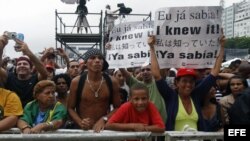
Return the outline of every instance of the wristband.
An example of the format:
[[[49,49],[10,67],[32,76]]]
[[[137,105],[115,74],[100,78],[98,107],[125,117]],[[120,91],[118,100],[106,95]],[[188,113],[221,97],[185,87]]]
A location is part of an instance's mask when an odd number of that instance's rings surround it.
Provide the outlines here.
[[[27,128],[31,128],[31,126],[27,125],[26,125],[22,127],[21,130],[22,131],[23,131]]]
[[[106,124],[107,120],[108,122],[108,117],[106,116],[102,117],[102,118]]]

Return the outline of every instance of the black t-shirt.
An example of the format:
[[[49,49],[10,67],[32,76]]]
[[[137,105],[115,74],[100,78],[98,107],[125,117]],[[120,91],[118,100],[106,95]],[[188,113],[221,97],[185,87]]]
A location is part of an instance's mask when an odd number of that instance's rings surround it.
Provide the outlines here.
[[[19,80],[15,74],[13,73],[9,73],[8,76],[6,84],[6,89],[8,89],[15,92],[19,97],[22,103],[23,108],[26,104],[34,99],[33,96],[33,89],[36,84],[38,81],[38,75],[32,75],[32,77],[30,79],[26,80]]]
[[[250,89],[249,87],[237,96],[234,103],[228,111],[229,119],[229,123],[232,124],[246,124],[250,125]]]

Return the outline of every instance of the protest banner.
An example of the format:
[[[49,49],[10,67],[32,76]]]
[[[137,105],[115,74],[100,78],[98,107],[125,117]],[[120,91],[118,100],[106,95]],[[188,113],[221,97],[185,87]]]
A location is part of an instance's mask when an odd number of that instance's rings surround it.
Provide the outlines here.
[[[148,35],[151,35],[153,32],[153,22],[151,21],[142,21],[138,22],[134,22],[122,23],[114,27],[111,32],[110,35],[109,41],[111,45],[111,49],[107,49],[106,56],[106,60],[107,60],[109,64],[109,68],[122,68],[139,67],[143,65],[148,59],[150,56],[149,51],[149,47],[147,43]]]
[[[222,33],[221,30],[221,18],[222,8],[218,6],[211,6],[205,7],[200,6],[196,7],[171,7],[161,8],[157,10],[155,14],[154,31],[156,35],[156,54],[158,58],[159,64],[161,68],[172,68],[170,67],[178,68],[182,67],[191,68],[211,68],[214,64],[217,57],[219,53],[219,38]]]

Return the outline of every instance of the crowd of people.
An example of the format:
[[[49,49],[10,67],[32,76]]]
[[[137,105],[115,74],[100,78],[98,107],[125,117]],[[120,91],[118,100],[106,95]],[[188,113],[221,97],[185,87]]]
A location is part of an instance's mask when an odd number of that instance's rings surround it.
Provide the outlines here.
[[[3,51],[8,42],[8,37],[3,34],[0,37],[0,85],[0,131],[4,131],[14,127],[19,128],[21,132],[25,134],[40,133],[46,131],[55,130],[60,128],[75,129],[92,130],[97,133],[103,130],[128,131],[146,131],[158,133],[162,133],[165,131],[186,131],[190,130],[214,132],[223,131],[223,127],[228,124],[250,124],[249,86],[250,78],[250,63],[246,61],[240,61],[234,62],[228,68],[220,69],[224,54],[225,37],[221,37],[220,42],[220,51],[213,68],[203,69],[180,68],[175,71],[170,71],[176,69],[160,69],[156,56],[154,47],[155,43],[155,36],[148,37],[148,43],[150,47],[150,57],[151,62],[145,66],[130,69],[120,68],[113,70],[108,69],[109,65],[104,56],[100,50],[91,48],[85,53],[81,62],[77,60],[69,60],[65,51],[61,48],[54,49],[52,47],[45,50],[41,58],[36,57],[25,42],[15,39],[16,43],[21,47],[17,49],[24,54],[12,61],[3,58]],[[55,59],[58,55],[63,58],[67,71],[64,73],[56,73],[56,70],[60,68]],[[174,82],[167,81],[174,76]],[[13,67],[8,67],[11,62]]]

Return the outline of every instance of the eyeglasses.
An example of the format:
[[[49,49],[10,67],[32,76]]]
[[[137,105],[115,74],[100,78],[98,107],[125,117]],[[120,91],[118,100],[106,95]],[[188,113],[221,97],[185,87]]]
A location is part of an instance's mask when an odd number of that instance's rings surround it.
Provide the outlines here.
[[[151,69],[149,68],[144,68],[140,70],[143,72],[146,71],[151,71]]]

